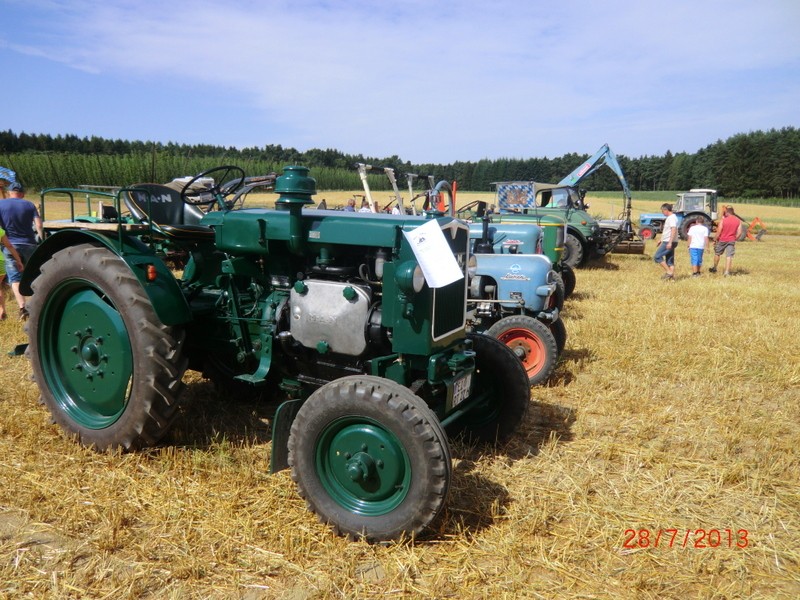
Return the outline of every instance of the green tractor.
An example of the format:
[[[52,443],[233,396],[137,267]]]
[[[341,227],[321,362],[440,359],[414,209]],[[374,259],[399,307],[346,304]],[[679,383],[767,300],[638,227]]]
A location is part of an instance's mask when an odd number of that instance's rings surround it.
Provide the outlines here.
[[[82,444],[100,450],[133,450],[158,444],[178,416],[184,370],[199,370],[217,383],[225,396],[276,399],[271,455],[272,471],[288,468],[309,508],[341,535],[377,542],[417,535],[433,522],[445,506],[451,479],[450,435],[488,443],[505,440],[517,429],[530,404],[529,380],[519,360],[504,344],[488,336],[466,332],[466,298],[473,261],[469,253],[469,228],[457,219],[437,215],[401,216],[307,209],[316,186],[305,167],[287,167],[275,183],[276,209],[246,208],[228,200],[246,183],[243,170],[227,165],[198,174],[179,191],[155,183],[121,189],[115,195],[113,215],[86,220],[45,221],[46,237],[26,267],[22,288],[30,297],[27,353],[44,402],[58,426]],[[187,257],[182,271],[170,270],[166,259],[175,252]],[[200,194],[190,191],[198,178],[211,178],[216,182]],[[431,243],[443,249],[432,265],[424,253]],[[193,205],[211,203],[215,210],[197,211]]]
[[[559,217],[566,221],[566,231],[562,257],[562,261],[574,269],[585,266],[588,261],[604,256],[607,251],[605,237],[597,220],[588,213],[588,207],[583,202],[583,198],[576,188],[562,184],[549,184],[530,181],[510,181],[508,182],[495,182],[498,206],[505,221],[509,223],[524,223],[544,215]]]

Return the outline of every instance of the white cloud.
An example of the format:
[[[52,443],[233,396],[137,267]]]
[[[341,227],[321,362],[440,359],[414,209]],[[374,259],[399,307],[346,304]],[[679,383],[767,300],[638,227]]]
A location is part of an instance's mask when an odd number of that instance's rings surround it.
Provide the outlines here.
[[[251,109],[262,114],[258,119],[288,125],[291,138],[273,142],[302,147],[330,147],[376,155],[398,154],[415,162],[475,159],[485,156],[554,155],[565,152],[591,152],[612,135],[649,153],[663,153],[679,129],[728,120],[730,133],[748,129],[749,122],[785,118],[787,95],[797,92],[800,50],[793,37],[800,20],[800,4],[787,0],[757,5],[746,0],[678,1],[543,2],[401,1],[392,3],[317,1],[164,1],[29,0],[24,6],[47,18],[14,51],[43,56],[104,77],[140,79],[150,94],[160,86],[181,85],[216,97],[222,110]],[[786,73],[790,83],[780,97],[765,91],[776,72]],[[230,131],[230,145],[250,145],[247,128],[237,135]],[[760,110],[743,110],[739,94]],[[617,148],[617,153],[634,154],[627,148]]]

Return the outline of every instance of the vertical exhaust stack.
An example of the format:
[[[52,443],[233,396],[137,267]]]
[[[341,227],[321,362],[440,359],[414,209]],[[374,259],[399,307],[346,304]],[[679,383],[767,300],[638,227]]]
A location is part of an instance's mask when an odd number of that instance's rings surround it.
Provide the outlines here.
[[[476,242],[473,253],[478,254],[494,254],[493,240],[489,230],[489,225],[491,221],[490,215],[486,214],[486,208],[485,203],[479,203],[478,213],[481,217],[482,221],[482,234],[481,239]]]
[[[303,205],[314,204],[311,196],[316,195],[316,180],[308,176],[309,168],[300,166],[285,166],[282,175],[277,178],[275,185],[275,191],[280,195],[275,204],[277,210],[288,210],[290,214],[289,231],[289,247],[292,253],[298,255],[303,253],[305,245],[305,234],[303,230],[301,213]]]

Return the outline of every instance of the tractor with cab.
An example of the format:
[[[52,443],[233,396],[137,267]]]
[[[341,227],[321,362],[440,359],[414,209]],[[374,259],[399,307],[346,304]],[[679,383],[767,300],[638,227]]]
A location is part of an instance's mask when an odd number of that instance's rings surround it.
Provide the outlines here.
[[[678,229],[680,238],[685,240],[688,228],[698,220],[708,227],[710,232],[715,230],[718,217],[718,197],[717,190],[701,188],[697,188],[683,193],[677,193],[677,201],[673,204],[672,211],[678,219]],[[666,217],[661,212],[657,213],[642,213],[639,220],[640,225],[639,234],[645,240],[652,239],[662,232]]]

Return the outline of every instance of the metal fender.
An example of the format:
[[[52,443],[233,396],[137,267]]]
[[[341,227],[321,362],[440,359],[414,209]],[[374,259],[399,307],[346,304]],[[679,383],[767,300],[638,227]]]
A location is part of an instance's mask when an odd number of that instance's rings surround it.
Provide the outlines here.
[[[497,296],[504,308],[517,309],[524,305],[526,312],[544,310],[547,298],[555,291],[556,283],[549,281],[549,274],[552,269],[552,262],[545,255],[521,254],[475,254],[477,261],[476,275],[489,277],[497,283]]]
[[[191,311],[176,279],[161,259],[137,238],[125,236],[121,239],[113,238],[90,231],[76,229],[59,231],[47,237],[38,247],[25,266],[20,288],[23,294],[32,295],[31,283],[39,274],[42,266],[53,254],[67,247],[85,243],[106,247],[120,257],[127,265],[139,281],[148,296],[159,319],[166,325],[175,325],[187,322],[191,319]],[[155,269],[155,279],[148,282],[147,271],[151,264]]]

